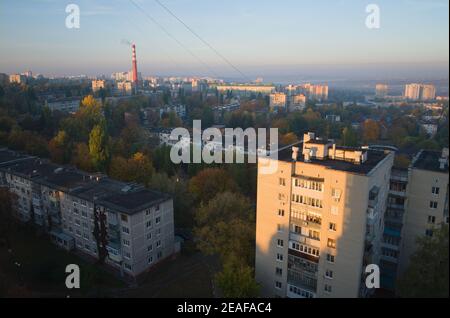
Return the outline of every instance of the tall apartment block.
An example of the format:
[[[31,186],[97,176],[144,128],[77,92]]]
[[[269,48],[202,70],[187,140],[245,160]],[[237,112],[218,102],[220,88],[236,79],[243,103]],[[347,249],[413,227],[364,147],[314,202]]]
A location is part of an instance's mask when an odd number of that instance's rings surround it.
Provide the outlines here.
[[[0,149],[0,186],[8,188],[17,197],[15,209],[17,219],[23,222],[31,223],[48,233],[53,242],[64,249],[73,250],[98,258],[98,247],[105,248],[108,252],[106,262],[128,276],[136,276],[174,253],[174,229],[173,202],[171,197],[165,194],[149,190],[137,184],[120,182],[99,174],[89,174],[70,167],[57,165],[40,158],[24,156],[5,149]],[[105,244],[94,236],[96,226],[106,238]]]
[[[317,297],[365,297],[373,293],[365,285],[365,267],[369,264],[379,264],[384,223],[383,219],[389,190],[390,175],[394,154],[390,152],[356,148],[338,147],[330,140],[316,139],[313,133],[306,134],[298,147],[281,149],[278,154],[276,173],[263,174],[261,168],[268,163],[259,160],[258,165],[256,243],[256,279],[262,286],[263,296],[276,297],[304,298]]]
[[[404,272],[410,264],[410,258],[417,248],[416,240],[420,237],[433,236],[433,231],[443,224],[449,224],[448,208],[449,204],[449,165],[449,148],[444,148],[442,152],[422,150],[414,157],[409,168],[405,169],[393,168],[391,175],[391,182],[387,210],[385,216],[384,236],[382,245],[381,276],[382,288],[394,290],[396,281]]]

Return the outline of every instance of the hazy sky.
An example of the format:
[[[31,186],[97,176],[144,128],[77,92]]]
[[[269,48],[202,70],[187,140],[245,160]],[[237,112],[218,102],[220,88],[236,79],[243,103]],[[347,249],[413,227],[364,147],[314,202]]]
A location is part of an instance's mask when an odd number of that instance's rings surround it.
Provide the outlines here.
[[[444,77],[448,76],[449,36],[449,0],[201,0],[159,0],[243,72],[250,76],[284,77],[361,76],[397,77],[417,75]],[[48,75],[79,74],[96,75],[131,69],[130,48],[120,42],[124,39],[137,43],[138,69],[145,75],[184,75],[195,74],[239,78],[239,74],[188,31],[153,0],[135,0],[145,11],[138,10],[129,0],[0,0],[0,72],[18,72],[28,69]],[[377,3],[381,10],[381,28],[375,30],[366,28],[366,6],[371,3]],[[81,29],[67,29],[65,7],[71,3],[79,4],[81,12]],[[206,67],[147,18],[146,13],[153,18],[204,63]]]

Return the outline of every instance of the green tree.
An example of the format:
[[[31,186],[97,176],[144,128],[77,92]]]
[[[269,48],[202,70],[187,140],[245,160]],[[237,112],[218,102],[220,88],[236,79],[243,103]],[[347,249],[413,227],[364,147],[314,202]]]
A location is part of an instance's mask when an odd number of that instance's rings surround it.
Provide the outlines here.
[[[258,296],[259,287],[254,278],[253,268],[243,263],[236,256],[232,255],[226,261],[221,272],[216,275],[216,281],[225,298],[253,298]]]
[[[252,264],[254,257],[255,220],[253,208],[249,200],[239,193],[224,192],[220,193],[205,205],[201,205],[195,214],[196,225],[194,232],[198,240],[198,248],[206,254],[216,254],[220,255],[223,261],[233,254],[240,258],[246,264]]]
[[[356,132],[350,127],[345,127],[342,132],[342,145],[345,146],[352,147],[356,147],[358,144],[358,136]]]
[[[232,192],[237,190],[238,188],[236,184],[226,170],[218,168],[209,168],[202,170],[195,176],[190,180],[189,187],[190,191],[198,201],[206,203],[220,192],[230,191]]]
[[[108,142],[108,138],[104,121],[102,121],[101,124],[95,125],[90,134],[89,139],[89,153],[92,160],[95,168],[105,172],[110,156]]]
[[[410,264],[406,271],[400,279],[398,283],[398,293],[401,297],[412,298],[449,298],[449,229],[448,225],[442,225],[440,228],[435,230],[432,237],[422,237],[417,240],[417,249],[410,259]]]

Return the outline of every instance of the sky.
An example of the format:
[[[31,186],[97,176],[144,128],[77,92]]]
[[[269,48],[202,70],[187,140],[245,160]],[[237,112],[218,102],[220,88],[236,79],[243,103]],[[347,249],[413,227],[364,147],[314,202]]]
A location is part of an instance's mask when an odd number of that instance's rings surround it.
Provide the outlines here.
[[[124,40],[136,43],[139,70],[144,75],[195,75],[238,79],[246,77],[309,79],[335,78],[391,78],[420,77],[448,78],[449,40],[449,0],[225,0],[159,0],[215,50],[209,47],[153,0],[0,0],[0,72],[12,73],[28,70],[50,76],[85,74],[91,76],[103,74],[108,75],[116,71],[127,71],[131,69],[131,50]],[[65,25],[67,4],[78,4],[80,11],[80,29],[68,29]],[[366,5],[376,3],[380,9],[380,29],[366,28]]]

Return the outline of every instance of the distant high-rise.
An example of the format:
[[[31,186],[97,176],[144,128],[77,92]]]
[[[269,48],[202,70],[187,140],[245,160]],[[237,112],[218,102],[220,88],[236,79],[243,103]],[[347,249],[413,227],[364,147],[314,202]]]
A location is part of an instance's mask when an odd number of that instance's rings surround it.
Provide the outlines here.
[[[407,99],[412,100],[431,100],[435,99],[436,94],[436,90],[434,85],[428,85],[413,83],[411,84],[407,84],[405,87],[404,97]]]
[[[286,94],[277,92],[278,93],[274,93],[270,94],[270,107],[271,109],[276,108],[286,108],[286,103],[287,101]]]
[[[387,96],[388,94],[388,85],[384,84],[377,84],[376,87],[376,97],[383,98]]]

